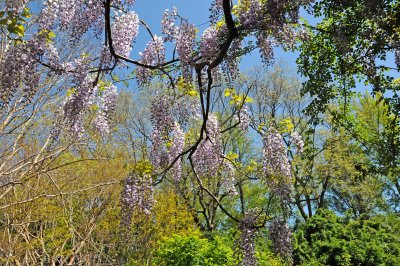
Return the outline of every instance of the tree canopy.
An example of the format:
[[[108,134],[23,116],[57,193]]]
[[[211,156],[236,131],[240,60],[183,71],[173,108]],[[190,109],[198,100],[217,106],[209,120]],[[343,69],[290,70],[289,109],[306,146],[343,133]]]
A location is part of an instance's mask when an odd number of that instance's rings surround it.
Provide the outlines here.
[[[85,264],[126,265],[397,265],[399,254],[400,166],[399,81],[397,77],[400,63],[399,36],[400,17],[398,1],[282,0],[212,0],[202,25],[196,25],[177,8],[172,6],[160,14],[160,31],[151,27],[133,0],[2,0],[0,5],[0,263],[7,265],[81,265]],[[288,53],[299,52],[296,67],[275,61],[277,47]],[[263,66],[245,71],[239,64],[256,51]],[[138,35],[148,42],[140,52],[137,46]]]

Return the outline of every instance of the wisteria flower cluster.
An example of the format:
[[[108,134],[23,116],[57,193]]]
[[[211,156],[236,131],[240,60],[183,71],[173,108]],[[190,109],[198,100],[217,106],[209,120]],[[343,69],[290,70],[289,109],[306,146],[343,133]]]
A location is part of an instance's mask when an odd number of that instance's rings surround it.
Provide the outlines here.
[[[239,229],[241,233],[240,240],[239,239],[240,248],[243,254],[243,258],[241,264],[241,265],[246,266],[253,266],[257,265],[257,260],[255,256],[255,241],[257,232],[255,224],[256,222],[255,216],[253,212],[251,212],[246,214],[244,218],[239,222]]]
[[[174,107],[172,111],[174,116],[177,120],[182,126],[187,125],[190,119],[196,120],[200,120],[202,116],[200,103],[198,99],[193,97],[179,97],[174,100]]]
[[[161,23],[162,33],[166,35],[165,41],[172,41],[175,37],[175,35],[178,30],[178,29],[175,25],[175,21],[177,18],[177,10],[176,8],[172,8],[174,9],[170,12],[169,8],[164,11]]]
[[[67,126],[70,131],[75,137],[80,138],[82,135],[84,129],[83,124],[84,115],[90,106],[94,103],[95,95],[98,90],[98,87],[92,87],[92,80],[88,78],[84,79],[80,84],[70,91],[70,94],[65,101],[63,107],[64,122]]]
[[[178,18],[178,12],[175,7],[171,12],[167,9],[164,13],[161,23],[162,28],[162,32],[168,36],[164,39],[167,41],[175,41],[176,45],[176,50],[178,55],[181,62],[185,64],[190,64],[192,61],[193,54],[195,46],[196,33],[196,29],[194,25],[189,23],[187,19],[182,19],[178,28],[176,21]]]
[[[62,67],[67,73],[71,83],[76,85],[67,93],[67,97],[62,108],[63,110],[64,123],[72,134],[76,137],[80,138],[84,130],[83,125],[83,121],[85,114],[89,111],[92,106],[97,105],[97,115],[94,121],[94,125],[103,136],[109,133],[109,124],[116,107],[117,94],[117,89],[112,83],[103,83],[103,86],[93,86],[94,79],[89,74],[89,67],[87,63],[84,59],[76,59],[72,62],[63,64]]]
[[[182,169],[181,158],[177,158],[182,154],[185,142],[185,134],[178,123],[175,123],[175,125],[172,135],[173,133],[173,142],[169,152],[169,164],[171,164],[175,161],[173,160],[179,159],[173,164],[172,168],[172,173],[174,182],[178,184],[181,179],[182,173]]]
[[[158,66],[160,64],[164,63],[165,59],[165,48],[163,39],[160,37],[155,35],[153,40],[149,41],[144,51],[140,53],[141,58],[140,63],[146,65],[144,66],[138,66],[136,75],[139,82],[143,84],[148,83],[152,73],[151,68],[145,66]]]
[[[179,57],[182,62],[187,64],[191,63],[192,60],[195,43],[196,33],[196,29],[194,25],[188,23],[186,20],[181,23],[180,27],[177,31],[176,37],[176,49]]]
[[[207,123],[207,129],[206,133],[193,155],[194,166],[196,173],[200,176],[208,176],[208,177],[216,175],[223,162],[223,160],[221,156],[222,152],[222,147],[219,124],[218,119],[215,114],[210,114]]]
[[[102,136],[109,134],[110,126],[110,122],[111,118],[115,111],[116,107],[116,102],[118,94],[117,89],[113,84],[107,84],[103,89],[100,99],[100,105],[97,112],[97,116],[94,122],[95,126],[98,130]]]
[[[223,170],[224,168],[223,177],[224,177],[223,180],[222,187],[227,194],[232,195],[238,195],[238,193],[235,187],[236,182],[235,175],[235,171],[234,167],[232,163],[226,160],[224,160],[224,165]]]
[[[291,178],[291,168],[286,148],[285,143],[281,134],[274,128],[270,127],[269,131],[264,137],[264,145],[263,154],[264,162],[263,160],[264,169],[268,175],[273,175],[282,177]]]
[[[292,234],[290,229],[285,221],[280,219],[274,219],[269,226],[268,231],[269,229],[269,237],[272,241],[273,247],[275,253],[280,255],[283,258],[287,260],[291,258],[292,254]]]
[[[101,31],[103,27],[102,20],[103,16],[102,12],[103,8],[101,1],[91,1],[77,0],[73,1],[53,0],[49,0],[44,3],[42,11],[39,18],[39,26],[41,31],[50,31],[59,26],[61,30],[68,31],[73,41],[75,42],[81,38],[91,27],[95,30]]]
[[[143,176],[132,174],[127,177],[124,183],[124,188],[121,195],[121,201],[122,207],[121,211],[122,217],[122,225],[129,226],[131,222],[134,213],[138,212],[148,215],[150,214],[155,202],[151,176],[143,174]]]
[[[130,53],[132,49],[132,43],[136,38],[138,34],[139,28],[139,20],[138,16],[135,12],[131,11],[129,13],[123,14],[116,18],[111,28],[112,34],[113,43],[113,47],[116,53],[124,57],[129,57]],[[103,55],[103,61],[107,66],[111,60],[111,55],[106,46]]]
[[[295,146],[298,153],[302,153],[304,150],[304,141],[302,139],[301,135],[300,135],[295,131],[294,130],[291,134],[291,138],[292,142]]]
[[[200,47],[200,49],[202,56],[206,59],[211,60],[218,54],[219,50],[219,43],[218,39],[219,35],[218,31],[215,26],[211,26],[205,30],[202,35]]]
[[[243,132],[247,132],[251,123],[251,118],[249,109],[245,104],[240,110],[238,115],[239,121],[239,127]]]
[[[168,135],[171,130],[174,126],[175,125],[174,120],[172,116],[172,108],[170,100],[166,97],[162,97],[161,95],[158,95],[152,100],[151,105],[151,120],[153,127],[160,131],[162,135]]]
[[[266,65],[267,65],[271,64],[274,57],[273,50],[275,44],[273,41],[263,34],[259,34],[257,37],[257,45],[259,48],[260,49],[262,62]]]
[[[4,55],[5,56],[0,57],[0,106],[6,105],[17,90],[22,87],[23,91],[23,95],[28,102],[32,96],[33,96],[38,87],[40,79],[40,75],[38,71],[38,65],[37,58],[43,54],[43,47],[41,43],[36,43],[33,41],[29,41],[29,42],[14,46],[9,48]]]
[[[150,156],[153,166],[157,169],[162,169],[167,165],[169,161],[169,157],[168,152],[165,145],[171,132],[175,125],[172,115],[171,105],[169,99],[165,97],[155,97],[151,104],[151,120],[153,128],[152,135],[152,148]]]
[[[267,176],[267,184],[273,192],[277,195],[284,201],[288,201],[290,194],[291,171],[291,167],[286,148],[282,135],[274,128],[270,126],[269,132],[265,135],[264,139],[263,160],[263,167],[265,172]]]
[[[6,1],[6,10],[7,12],[11,12],[15,14],[21,13],[25,7],[29,0],[12,0],[10,1]]]

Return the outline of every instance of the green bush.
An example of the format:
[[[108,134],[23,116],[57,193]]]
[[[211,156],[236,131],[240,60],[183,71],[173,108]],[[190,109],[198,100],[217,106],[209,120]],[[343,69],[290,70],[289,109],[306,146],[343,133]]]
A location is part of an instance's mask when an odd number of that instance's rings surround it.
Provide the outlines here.
[[[400,218],[392,216],[375,216],[373,217],[363,216],[357,219],[343,218],[336,216],[332,211],[324,210],[319,210],[316,215],[300,226],[295,235],[294,254],[294,261],[295,265],[369,265],[400,265]]]
[[[155,258],[156,265],[181,266],[195,266],[199,265],[206,266],[212,266],[233,265],[232,258],[233,257],[232,250],[223,243],[219,237],[211,241],[195,233],[191,235],[174,235],[165,239],[160,243],[160,247],[156,253],[156,260]]]

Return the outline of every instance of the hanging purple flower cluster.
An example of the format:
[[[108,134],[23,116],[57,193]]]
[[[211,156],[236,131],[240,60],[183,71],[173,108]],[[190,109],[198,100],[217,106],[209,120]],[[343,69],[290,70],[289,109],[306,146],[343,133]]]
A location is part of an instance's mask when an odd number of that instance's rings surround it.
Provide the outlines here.
[[[204,30],[204,31],[201,38],[200,50],[203,57],[208,60],[211,60],[218,54],[219,50],[218,31],[215,26],[211,26]]]
[[[87,78],[72,90],[63,105],[64,122],[75,137],[80,138],[83,132],[83,122],[84,114],[93,103],[95,94],[99,88],[92,86],[92,80]]]
[[[218,170],[221,167],[223,160],[221,156],[222,152],[222,147],[219,124],[216,115],[210,113],[207,123],[207,128],[206,133],[193,155],[194,168],[196,172],[199,176],[206,176],[208,177],[216,175]]]
[[[288,201],[290,198],[290,193],[291,171],[291,167],[287,153],[286,147],[282,136],[275,128],[271,127],[267,133],[264,138],[263,161],[263,168],[266,173],[267,177],[267,184],[273,192],[277,195],[284,201]]]
[[[169,9],[167,9],[165,10],[161,21],[161,25],[162,33],[166,35],[165,41],[171,41],[173,40],[177,30],[178,30],[175,26],[175,20],[177,17],[177,11],[174,7],[171,13]]]
[[[141,58],[140,63],[149,66],[157,66],[165,61],[165,51],[164,42],[162,38],[155,35],[153,40],[149,41],[144,51],[140,53]],[[138,66],[136,74],[138,79],[139,83],[143,84],[148,83],[151,78],[152,70],[147,67]]]
[[[182,62],[186,63],[190,63],[192,59],[194,49],[196,34],[196,29],[193,24],[189,24],[186,20],[181,23],[180,27],[177,32],[176,37],[176,49],[179,57]]]
[[[232,195],[238,195],[238,193],[235,187],[236,182],[235,175],[235,171],[234,167],[232,163],[226,160],[224,161],[223,170],[223,176],[224,178],[222,183],[222,187],[227,194]]]
[[[200,103],[197,98],[184,96],[183,97],[176,98],[174,102],[173,115],[182,126],[187,125],[190,119],[199,120],[202,116]]]
[[[255,29],[261,25],[262,25],[265,19],[263,16],[263,12],[262,5],[259,0],[249,0],[243,5],[239,6],[238,11],[238,18],[240,23],[244,28],[249,29]]]
[[[124,187],[121,195],[121,199],[122,209],[121,208],[122,219],[121,223],[125,226],[130,226],[132,218],[135,213],[143,213],[149,215],[155,203],[153,186],[151,177],[149,175],[143,174],[143,176],[137,175],[133,174],[128,176],[124,183]]]
[[[243,258],[241,264],[243,266],[253,266],[257,265],[257,260],[255,256],[255,241],[257,232],[255,224],[256,222],[256,218],[253,212],[249,212],[251,213],[246,213],[245,217],[239,222],[239,229],[241,233],[239,243],[243,254]]]
[[[10,47],[5,51],[4,56],[0,57],[0,107],[6,105],[17,90],[22,87],[23,91],[23,95],[27,102],[29,101],[36,91],[39,85],[40,78],[40,74],[38,70],[38,57],[43,55],[45,47],[42,42],[38,43],[34,41],[29,41],[29,42]]]
[[[301,135],[300,135],[295,131],[294,130],[291,134],[291,140],[294,145],[295,145],[297,153],[302,153],[304,150],[304,143],[302,139]]]
[[[279,43],[292,48],[296,37],[304,33],[298,32],[289,24],[297,22],[299,15],[299,9],[296,7],[313,1],[291,0],[270,0],[266,1],[252,0],[247,0],[240,4],[239,4],[236,12],[241,27],[250,32],[256,32],[257,41],[257,45],[260,50],[262,61],[267,64],[271,63],[273,57],[272,48]]]
[[[53,0],[49,0],[44,3],[44,6],[39,18],[39,24],[40,30],[50,31],[59,26],[62,30],[69,31],[72,41],[75,42],[79,40],[91,27],[96,31],[101,31],[103,26],[102,21],[103,16],[102,13],[103,6],[101,1],[91,1],[77,0],[73,1]]]
[[[272,62],[274,56],[273,51],[273,49],[275,45],[273,41],[263,34],[259,34],[257,37],[257,45],[259,48],[260,49],[262,62],[266,65],[270,65]]]
[[[188,64],[192,62],[195,43],[196,33],[196,29],[194,25],[189,23],[187,19],[182,19],[178,28],[175,21],[178,19],[178,12],[175,7],[171,12],[167,9],[164,13],[161,23],[162,27],[162,32],[168,36],[164,39],[167,41],[175,41],[176,45],[176,50],[180,60],[183,64]]]
[[[138,16],[135,12],[131,11],[129,13],[123,14],[116,18],[111,28],[113,41],[113,47],[116,53],[124,57],[129,57],[130,53],[132,49],[132,43],[136,38],[138,34],[139,28],[139,20]],[[110,53],[107,47],[104,50],[102,57],[102,61],[107,65],[111,62],[112,58]]]
[[[284,220],[276,219],[274,219],[269,226],[268,231],[269,229],[269,237],[272,241],[273,249],[275,253],[280,255],[283,259],[290,260],[292,256],[292,234],[290,229],[287,224]]]
[[[240,110],[238,116],[239,116],[238,118],[240,123],[239,124],[239,130],[240,128],[243,132],[247,132],[249,128],[251,121],[250,113],[249,109],[245,104]]]
[[[115,111],[117,97],[118,95],[116,87],[112,84],[107,84],[104,88],[101,95],[100,100],[100,104],[99,108],[97,112],[97,117],[96,117],[94,122],[95,126],[98,130],[103,136],[108,134],[110,129],[110,125],[109,127],[111,117]]]
[[[10,1],[6,1],[6,9],[5,9],[7,12],[11,12],[15,14],[21,13],[25,7],[29,0],[8,0]]]
[[[213,1],[209,10],[210,10],[210,19],[211,23],[215,24],[220,16],[223,10],[223,5],[222,7],[223,1],[221,0],[213,0]]]
[[[178,123],[175,123],[175,126],[172,134],[173,136],[173,140],[172,145],[169,152],[169,164],[172,164],[173,162],[183,151],[184,146],[185,142],[185,134]],[[179,158],[174,164],[172,168],[172,173],[174,182],[177,183],[181,180],[182,172],[181,158]]]
[[[275,128],[271,127],[268,132],[264,137],[264,142],[263,157],[264,169],[268,175],[273,175],[282,177],[291,178],[291,168],[289,160],[286,149],[285,143],[282,136]]]
[[[153,128],[152,135],[152,147],[150,155],[151,161],[154,167],[159,170],[164,168],[169,163],[169,157],[168,152],[166,149],[166,142],[171,131],[175,125],[171,112],[171,105],[169,99],[165,97],[157,97],[152,100],[151,106],[151,120]]]

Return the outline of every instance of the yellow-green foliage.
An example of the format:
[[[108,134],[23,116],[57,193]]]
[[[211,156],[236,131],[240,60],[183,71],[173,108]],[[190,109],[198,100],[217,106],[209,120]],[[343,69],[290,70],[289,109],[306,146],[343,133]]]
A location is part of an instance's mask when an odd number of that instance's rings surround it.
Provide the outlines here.
[[[192,212],[185,205],[181,203],[173,190],[169,189],[166,189],[162,191],[158,191],[155,196],[156,203],[151,215],[139,214],[137,213],[132,222],[131,232],[129,233],[130,243],[135,251],[130,254],[126,254],[130,257],[129,265],[142,265],[153,258],[155,252],[158,248],[161,239],[164,239],[176,234],[183,236],[189,236],[196,232],[196,226],[194,223]]]

